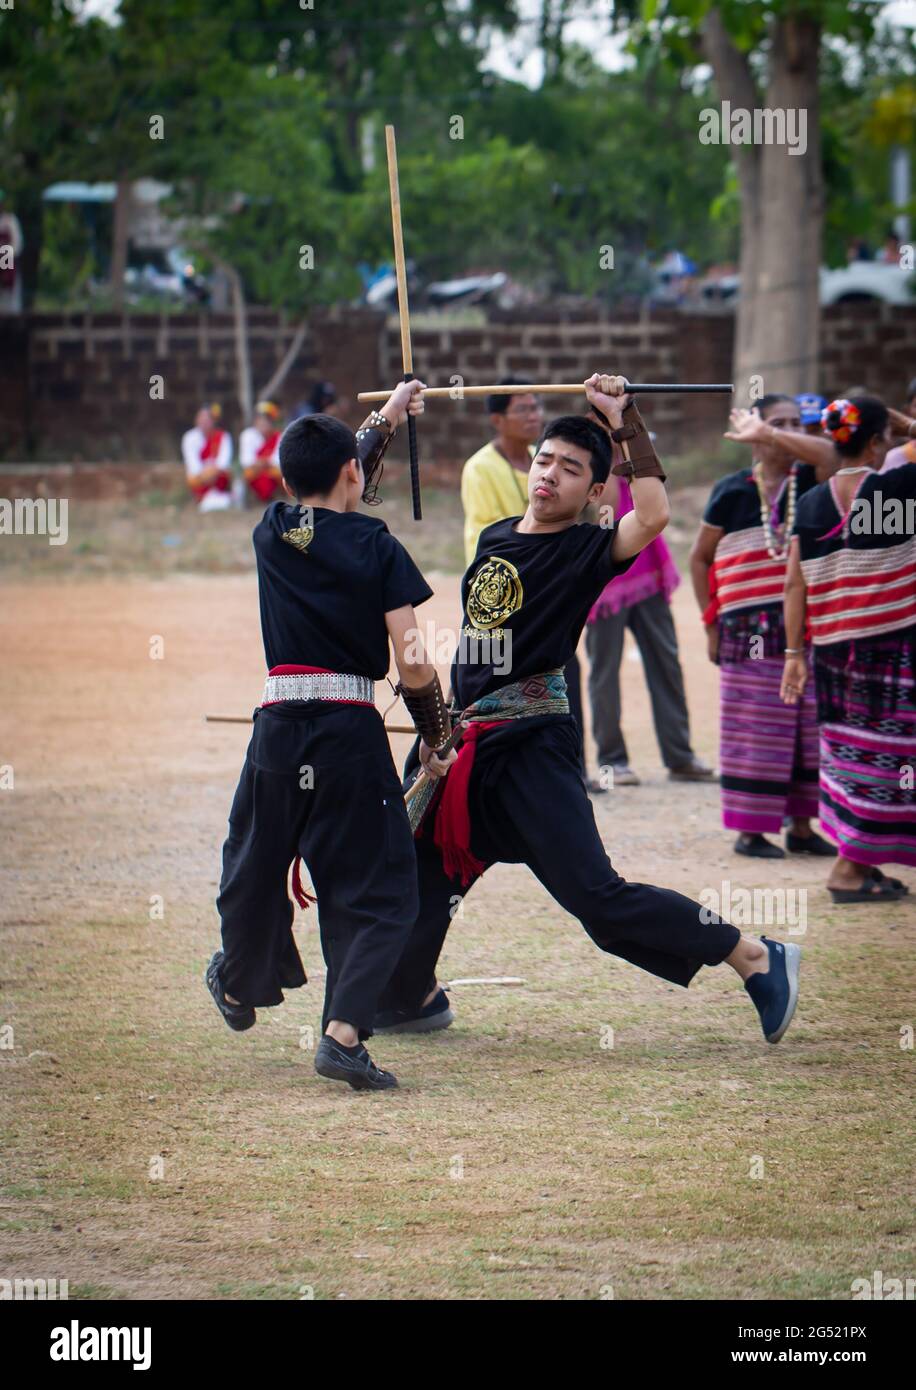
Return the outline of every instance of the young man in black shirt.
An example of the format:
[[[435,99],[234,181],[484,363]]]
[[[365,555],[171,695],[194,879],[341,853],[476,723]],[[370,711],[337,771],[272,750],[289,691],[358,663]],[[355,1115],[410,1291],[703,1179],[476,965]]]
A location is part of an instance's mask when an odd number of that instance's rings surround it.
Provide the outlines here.
[[[613,472],[629,477],[634,507],[616,526],[576,524],[586,504],[600,502],[613,458],[608,436],[597,423],[567,416],[548,424],[529,473],[528,508],[523,517],[497,522],[481,533],[475,558],[464,577],[462,637],[451,672],[455,704],[468,724],[456,764],[448,774],[434,755],[420,753],[428,770],[442,779],[415,836],[421,906],[411,937],[383,996],[375,1031],[431,1031],[452,1021],[448,1000],[436,982],[435,967],[457,902],[492,862],[523,862],[602,949],[684,987],[701,967],[727,961],[746,983],[768,1042],[779,1042],[795,1010],[800,949],[796,945],[743,938],[738,930],[677,892],[626,881],[615,872],[605,852],[578,768],[576,731],[568,707],[562,673],[596,597],[668,523],[663,472],[636,406],[624,395],[624,378],[594,376],[585,384],[589,401],[621,453]]]
[[[389,642],[394,650],[405,703],[428,746],[441,749],[451,729],[435,669],[417,654],[415,607],[433,593],[407,553],[382,521],[357,511],[360,500],[373,501],[383,458],[394,429],[407,415],[422,412],[421,382],[400,384],[380,412],[373,412],[356,435],[339,420],[318,413],[290,424],[278,446],[284,489],[295,505],[272,502],[254,531],[263,640],[269,674],[230,815],[219,897],[223,949],[212,957],[206,978],[212,997],[229,1026],[241,1032],[256,1023],[256,1008],[282,1004],[284,991],[307,982],[292,933],[293,907],[287,891],[288,869],[294,858],[293,891],[305,906],[298,878],[299,857],[306,862],[316,891],[322,951],[327,966],[323,1032],[314,1063],[319,1074],[366,1090],[396,1086],[396,1078],[376,1067],[362,1043],[370,1034],[379,996],[405,944],[417,911],[416,864],[408,818],[382,720],[374,705],[374,683],[389,673]]]

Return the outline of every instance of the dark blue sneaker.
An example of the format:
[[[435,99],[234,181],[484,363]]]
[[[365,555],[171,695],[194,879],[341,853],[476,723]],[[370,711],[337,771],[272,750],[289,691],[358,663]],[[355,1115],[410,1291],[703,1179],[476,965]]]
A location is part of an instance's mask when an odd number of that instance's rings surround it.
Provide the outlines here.
[[[770,959],[769,972],[752,974],[745,983],[745,988],[757,1008],[765,1038],[771,1045],[779,1042],[791,1023],[797,1004],[801,948],[794,944],[785,944],[762,936],[761,940],[767,947]]]
[[[395,1074],[379,1069],[363,1045],[359,1044],[352,1048],[345,1048],[326,1033],[321,1039],[314,1060],[315,1072],[328,1079],[346,1081],[352,1088],[378,1090],[397,1088],[398,1084]]]
[[[432,1000],[417,1013],[409,1013],[391,1010],[379,1012],[374,1020],[373,1033],[423,1033],[445,1029],[455,1020],[445,991],[440,987]]]
[[[219,951],[212,956],[205,974],[205,982],[216,1005],[227,1024],[233,1031],[245,1031],[256,1024],[256,1013],[253,1007],[230,1004],[225,998],[225,994],[220,977],[220,968],[224,959],[223,952]]]

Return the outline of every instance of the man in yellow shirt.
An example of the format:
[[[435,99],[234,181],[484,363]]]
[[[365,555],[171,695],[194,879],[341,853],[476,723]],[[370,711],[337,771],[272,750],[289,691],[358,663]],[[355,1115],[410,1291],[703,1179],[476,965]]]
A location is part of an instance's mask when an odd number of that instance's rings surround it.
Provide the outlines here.
[[[533,393],[517,395],[491,395],[485,400],[495,438],[466,461],[461,474],[461,497],[465,516],[464,533],[465,557],[468,564],[474,559],[479,535],[484,528],[507,517],[524,514],[528,506],[528,470],[544,421],[542,405]],[[516,378],[508,378],[498,384],[507,385],[523,384]]]

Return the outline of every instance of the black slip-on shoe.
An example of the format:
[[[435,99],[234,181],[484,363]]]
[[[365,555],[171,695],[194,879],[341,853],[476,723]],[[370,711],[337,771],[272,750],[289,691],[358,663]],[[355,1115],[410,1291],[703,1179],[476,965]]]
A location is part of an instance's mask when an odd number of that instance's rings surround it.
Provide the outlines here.
[[[813,832],[808,836],[799,836],[787,830],[786,837],[786,847],[789,853],[796,854],[807,854],[822,857],[836,857],[837,851],[836,847],[819,834]]]
[[[212,998],[228,1026],[235,1031],[246,1031],[256,1023],[256,1013],[254,1008],[247,1006],[230,1004],[225,998],[225,994],[220,977],[220,968],[224,958],[223,951],[217,951],[212,957],[205,973],[205,981]]]
[[[734,852],[749,857],[776,859],[781,859],[785,857],[785,851],[780,847],[766,840],[761,833],[741,833],[737,838],[734,844]]]
[[[418,1012],[409,1013],[393,1010],[383,1011],[377,1014],[373,1024],[373,1033],[425,1033],[445,1029],[455,1020],[446,991],[440,987],[433,999]]]
[[[360,1044],[353,1052],[344,1048],[328,1035],[323,1035],[316,1052],[314,1064],[316,1072],[321,1076],[330,1079],[345,1081],[354,1089],[384,1090],[398,1087],[398,1082],[394,1075],[377,1067],[364,1046]]]

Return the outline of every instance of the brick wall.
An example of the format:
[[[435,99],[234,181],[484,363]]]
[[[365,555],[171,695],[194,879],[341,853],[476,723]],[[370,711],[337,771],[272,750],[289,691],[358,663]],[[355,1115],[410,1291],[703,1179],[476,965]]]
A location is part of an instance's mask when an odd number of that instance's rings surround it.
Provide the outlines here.
[[[201,400],[221,400],[226,426],[236,434],[242,425],[236,403],[233,326],[229,315],[43,316],[0,318],[0,458],[70,462],[139,462],[178,458],[178,442]],[[517,374],[547,380],[580,380],[593,369],[622,370],[635,379],[714,381],[730,379],[733,326],[732,316],[641,310],[581,313],[560,307],[514,314],[496,312],[480,327],[422,327],[414,332],[414,370],[432,385],[448,385],[455,374],[471,384]],[[356,424],[364,411],[354,400],[357,390],[393,385],[402,372],[397,324],[367,310],[346,308],[316,315],[279,398],[286,408],[302,397],[315,379],[331,379],[351,402],[348,418]],[[860,384],[899,404],[907,379],[916,373],[916,308],[854,303],[823,311],[823,390],[836,392]],[[482,401],[430,402],[423,423],[423,460],[428,475],[453,478],[461,463],[489,434]],[[715,446],[727,419],[727,401],[721,397],[643,397],[643,410],[658,434],[662,453]],[[295,328],[272,311],[252,310],[249,329],[255,390],[267,381],[289,345]],[[164,377],[165,399],[150,399],[150,376]],[[550,403],[557,413],[582,403],[560,397]]]

